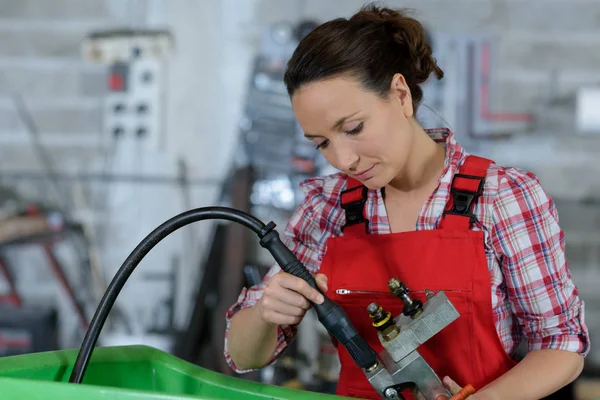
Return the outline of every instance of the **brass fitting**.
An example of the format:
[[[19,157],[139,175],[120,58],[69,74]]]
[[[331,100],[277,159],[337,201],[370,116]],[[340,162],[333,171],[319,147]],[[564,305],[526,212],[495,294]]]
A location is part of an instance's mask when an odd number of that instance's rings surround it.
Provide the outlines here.
[[[389,342],[396,338],[400,333],[400,329],[397,325],[393,325],[388,327],[384,330],[382,332],[382,337],[384,341]]]

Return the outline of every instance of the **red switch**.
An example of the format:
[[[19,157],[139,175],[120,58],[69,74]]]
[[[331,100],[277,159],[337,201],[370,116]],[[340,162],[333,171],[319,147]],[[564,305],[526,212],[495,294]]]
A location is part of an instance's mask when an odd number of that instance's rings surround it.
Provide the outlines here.
[[[124,63],[114,63],[111,67],[108,79],[108,84],[110,91],[115,92],[125,92],[127,89],[127,85],[129,69],[128,65]]]
[[[124,89],[124,79],[119,75],[114,73],[110,75],[109,80],[109,87],[111,91],[123,91]]]

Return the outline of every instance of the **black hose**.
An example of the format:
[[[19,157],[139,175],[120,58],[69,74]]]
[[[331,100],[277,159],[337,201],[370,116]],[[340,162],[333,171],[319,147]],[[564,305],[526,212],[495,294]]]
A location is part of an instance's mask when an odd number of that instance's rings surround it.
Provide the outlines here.
[[[128,257],[115,275],[100,302],[84,338],[69,381],[73,383],[81,383],[94,348],[109,313],[116,299],[132,272],[149,251],[164,238],[176,230],[193,222],[210,219],[223,219],[239,223],[249,228],[260,236],[264,234],[265,225],[261,221],[250,215],[237,210],[224,207],[205,207],[191,210],[180,214],[166,221],[144,238]]]
[[[273,222],[266,225],[251,215],[235,209],[223,207],[206,207],[192,210],[180,214],[163,223],[148,235],[131,253],[113,278],[98,307],[86,333],[69,380],[72,383],[81,383],[101,330],[114,303],[116,298],[134,269],[148,252],[159,242],[171,233],[180,228],[193,222],[209,219],[223,219],[239,223],[249,228],[259,236],[261,245],[269,251],[284,271],[301,278],[308,282],[310,286],[320,291],[314,279],[302,264],[280,239]],[[357,332],[340,306],[333,302],[323,294],[325,301],[321,304],[313,304],[319,320],[324,326],[342,345],[346,347],[356,364],[362,368],[371,368],[377,364],[376,353]]]

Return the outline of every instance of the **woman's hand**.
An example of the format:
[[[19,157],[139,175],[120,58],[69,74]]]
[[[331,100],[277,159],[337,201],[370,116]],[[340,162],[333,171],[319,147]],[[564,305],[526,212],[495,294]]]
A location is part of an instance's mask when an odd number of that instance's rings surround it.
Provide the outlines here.
[[[279,325],[292,325],[299,324],[303,318],[306,312],[311,306],[310,301],[320,305],[324,300],[322,295],[304,280],[288,273],[282,271],[272,277],[264,290],[263,295],[257,303],[261,318],[268,323]],[[322,274],[316,274],[315,278],[317,285],[321,291],[327,292],[327,277]]]
[[[445,376],[442,381],[444,385],[448,390],[452,396],[454,396],[463,390],[463,396],[460,397],[460,399],[479,400],[484,400],[474,394],[470,385],[467,385],[468,389],[465,390],[449,377]]]
[[[459,392],[462,388],[453,380],[449,377],[447,376],[445,377],[444,377],[442,381],[444,385],[453,396]]]
[[[451,394],[453,396],[460,392],[463,389],[454,381],[449,377],[447,376],[443,378],[442,382],[446,388]],[[482,400],[474,394],[465,397],[461,397],[461,399],[478,400]],[[418,400],[425,400],[425,398],[421,393],[415,394],[413,391],[413,396]]]

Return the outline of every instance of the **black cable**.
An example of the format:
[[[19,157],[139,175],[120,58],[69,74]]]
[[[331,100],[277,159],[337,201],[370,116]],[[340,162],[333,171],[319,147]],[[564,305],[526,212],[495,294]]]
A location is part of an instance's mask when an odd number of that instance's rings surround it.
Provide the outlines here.
[[[192,210],[182,213],[170,219],[159,226],[143,239],[127,258],[114,277],[100,302],[84,338],[69,381],[73,383],[81,383],[92,352],[97,342],[100,332],[117,297],[129,277],[137,265],[154,246],[171,233],[184,226],[194,222],[209,219],[223,219],[239,223],[249,228],[258,234],[264,229],[265,225],[259,220],[240,211],[223,207],[206,207]]]
[[[163,223],[142,240],[130,254],[113,278],[98,307],[86,333],[69,380],[72,383],[81,383],[101,330],[114,303],[116,298],[134,269],[148,252],[163,239],[171,233],[180,228],[193,222],[209,219],[222,219],[232,221],[244,225],[256,233],[260,239],[260,244],[269,251],[284,271],[306,280],[314,288],[319,290],[314,279],[302,264],[280,239],[273,222],[265,224],[250,214],[234,209],[225,207],[205,207],[188,211],[180,214]],[[372,368],[377,365],[376,352],[360,337],[342,308],[324,295],[325,301],[321,304],[313,304],[319,319],[326,329],[347,349],[354,360],[361,368]]]

